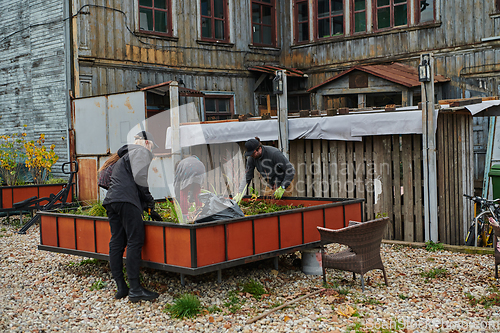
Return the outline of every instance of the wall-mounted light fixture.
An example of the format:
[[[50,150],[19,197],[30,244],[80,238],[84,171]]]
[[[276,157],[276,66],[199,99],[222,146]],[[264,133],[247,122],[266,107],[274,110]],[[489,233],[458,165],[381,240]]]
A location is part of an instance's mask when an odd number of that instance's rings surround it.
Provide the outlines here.
[[[422,58],[421,63],[418,67],[419,79],[420,82],[428,82],[431,80],[430,63],[430,55],[428,54],[423,54],[421,60]]]
[[[277,70],[276,75],[273,79],[273,93],[276,94],[283,94],[283,83],[282,72]]]

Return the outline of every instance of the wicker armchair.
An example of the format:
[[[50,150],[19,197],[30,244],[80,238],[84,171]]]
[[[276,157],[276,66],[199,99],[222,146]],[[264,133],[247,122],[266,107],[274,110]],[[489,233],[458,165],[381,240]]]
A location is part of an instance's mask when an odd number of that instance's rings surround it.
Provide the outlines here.
[[[389,219],[385,217],[365,222],[350,222],[348,227],[337,230],[333,230],[321,227],[317,227],[320,234],[322,247],[322,259],[323,279],[326,283],[325,268],[332,268],[352,272],[354,280],[356,272],[361,275],[362,290],[364,291],[364,274],[374,269],[381,269],[383,273],[385,284],[388,285],[386,274],[380,255],[380,247],[383,235]],[[333,254],[326,254],[323,244],[338,243],[349,246],[349,249]]]

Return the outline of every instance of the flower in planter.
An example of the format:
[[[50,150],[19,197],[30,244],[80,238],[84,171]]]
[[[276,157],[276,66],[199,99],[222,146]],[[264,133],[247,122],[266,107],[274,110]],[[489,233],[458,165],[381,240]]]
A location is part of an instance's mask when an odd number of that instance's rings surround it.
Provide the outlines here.
[[[22,149],[25,142],[26,133],[15,133],[11,135],[0,135],[0,171],[2,179],[8,185],[15,185],[18,180],[19,174],[26,156]]]
[[[45,134],[42,133],[36,141],[32,140],[24,143],[24,147],[26,152],[26,158],[25,165],[30,171],[33,177],[33,182],[36,184],[42,184],[47,177],[50,171],[52,166],[56,163],[59,158],[55,153],[55,145],[53,144],[48,148],[44,145],[45,139]]]

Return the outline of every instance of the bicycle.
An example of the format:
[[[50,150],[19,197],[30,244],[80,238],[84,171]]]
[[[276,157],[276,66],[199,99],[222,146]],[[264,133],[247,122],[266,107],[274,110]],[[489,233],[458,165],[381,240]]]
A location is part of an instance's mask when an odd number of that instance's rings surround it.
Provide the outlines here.
[[[500,199],[491,200],[478,196],[470,196],[464,193],[464,196],[479,206],[481,210],[480,213],[475,216],[466,236],[465,245],[470,246],[476,246],[489,247],[493,246],[493,230],[490,225],[489,218],[491,217],[497,221],[500,221]]]

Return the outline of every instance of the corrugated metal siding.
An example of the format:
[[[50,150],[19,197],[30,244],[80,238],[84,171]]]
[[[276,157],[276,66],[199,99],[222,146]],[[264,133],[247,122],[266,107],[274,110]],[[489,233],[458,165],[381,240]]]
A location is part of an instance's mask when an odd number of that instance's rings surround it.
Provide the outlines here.
[[[66,64],[65,57],[64,24],[62,22],[33,27],[17,33],[0,43],[0,115],[2,123],[1,133],[11,133],[23,130],[23,125],[29,125],[26,129],[29,139],[36,139],[40,133],[46,133],[46,145],[56,144],[56,152],[60,159],[53,169],[55,176],[62,176],[61,169],[61,164],[68,160],[66,105],[68,93],[65,71]],[[39,0],[25,1],[14,0],[2,2],[0,14],[0,40],[12,33],[34,25],[63,18],[63,2],[56,0]]]

